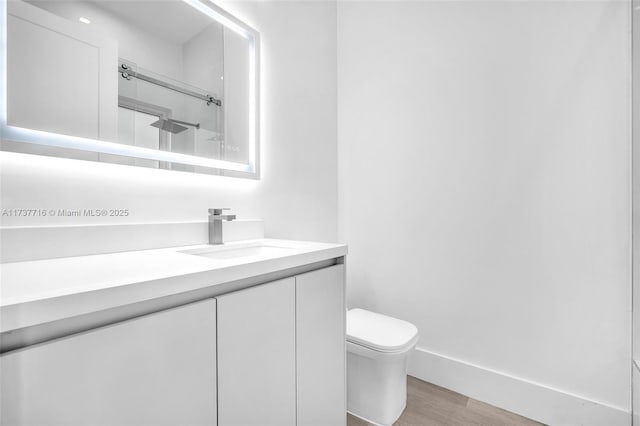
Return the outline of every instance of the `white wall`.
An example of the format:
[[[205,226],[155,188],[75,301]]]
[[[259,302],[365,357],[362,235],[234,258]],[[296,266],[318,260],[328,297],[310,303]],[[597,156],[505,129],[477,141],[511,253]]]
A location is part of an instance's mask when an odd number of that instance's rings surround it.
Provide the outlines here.
[[[640,0],[633,0],[632,32],[633,62],[632,70],[633,100],[632,105],[633,121],[633,216],[634,228],[640,224]],[[640,294],[640,232],[633,231],[633,271],[633,289],[632,293],[633,301],[633,319],[632,356],[635,361],[632,366],[633,374],[633,389],[632,393],[633,419],[635,425],[640,424]]]
[[[129,208],[132,214],[127,218],[31,218],[1,217],[1,224],[6,226],[96,223],[128,223],[194,220],[206,220],[208,207],[231,207],[239,218],[264,218],[267,236],[286,238],[331,241],[337,239],[336,80],[336,4],[329,2],[229,2],[229,10],[262,32],[262,162],[263,178],[258,181],[59,159],[2,152],[0,156],[0,205],[2,209],[25,208]]]
[[[633,74],[632,78],[633,84],[633,154],[634,158],[633,161],[635,165],[640,165],[640,0],[633,0],[634,9],[633,16]],[[640,363],[640,273],[636,273],[633,278],[634,283],[633,300],[633,358]],[[633,167],[633,195],[634,223],[640,224],[640,167]],[[640,271],[640,232],[634,232],[633,237],[633,243],[634,249],[633,258],[634,270]],[[638,388],[638,392],[634,394],[640,403],[640,388]],[[640,421],[640,407],[639,405],[637,414]]]
[[[630,78],[629,2],[623,1],[338,2],[339,236],[349,244],[348,291],[350,307],[360,306],[411,321],[418,326],[421,335],[411,368],[413,374],[552,424],[628,424],[630,403]]]

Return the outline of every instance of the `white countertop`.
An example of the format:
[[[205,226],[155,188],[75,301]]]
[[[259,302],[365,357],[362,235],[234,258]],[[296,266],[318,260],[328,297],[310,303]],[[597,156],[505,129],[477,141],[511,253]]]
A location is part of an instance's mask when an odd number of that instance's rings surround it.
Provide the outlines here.
[[[161,297],[168,296],[271,273],[343,256],[347,253],[347,245],[268,239],[226,243],[224,249],[241,248],[254,245],[271,245],[288,248],[280,252],[226,259],[212,259],[179,251],[218,247],[205,245],[146,250],[0,264],[0,333],[8,331]]]

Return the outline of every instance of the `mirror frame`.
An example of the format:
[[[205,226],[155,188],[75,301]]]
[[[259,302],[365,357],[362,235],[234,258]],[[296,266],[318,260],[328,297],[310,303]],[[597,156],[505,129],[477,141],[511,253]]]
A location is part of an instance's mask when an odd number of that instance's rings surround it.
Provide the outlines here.
[[[163,151],[117,143],[53,133],[7,125],[7,14],[8,0],[0,0],[0,40],[0,150],[50,156],[79,158],[96,161],[109,162],[109,160],[99,159],[97,155],[83,157],[82,152],[97,154],[101,153],[133,158],[152,160],[195,166],[193,172],[256,179],[260,179],[260,37],[259,32],[208,0],[180,0],[248,40],[249,44],[249,115],[248,119],[249,131],[249,163],[247,164]]]

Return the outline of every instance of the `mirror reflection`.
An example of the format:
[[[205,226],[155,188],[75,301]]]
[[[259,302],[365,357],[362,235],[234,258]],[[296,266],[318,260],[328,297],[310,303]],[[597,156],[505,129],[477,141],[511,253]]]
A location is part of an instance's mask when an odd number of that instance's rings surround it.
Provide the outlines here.
[[[9,0],[7,7],[7,125],[213,159],[246,164],[250,163],[250,41],[182,1],[106,0]],[[197,166],[101,153],[99,160],[152,167],[196,171]]]

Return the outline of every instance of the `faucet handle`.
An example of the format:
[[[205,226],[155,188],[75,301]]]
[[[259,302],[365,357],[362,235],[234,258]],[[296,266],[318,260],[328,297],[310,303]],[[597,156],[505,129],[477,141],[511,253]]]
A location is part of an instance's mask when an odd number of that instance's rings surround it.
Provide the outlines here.
[[[218,215],[222,214],[222,211],[225,210],[230,210],[230,208],[210,208],[209,207],[208,212],[210,215]]]

